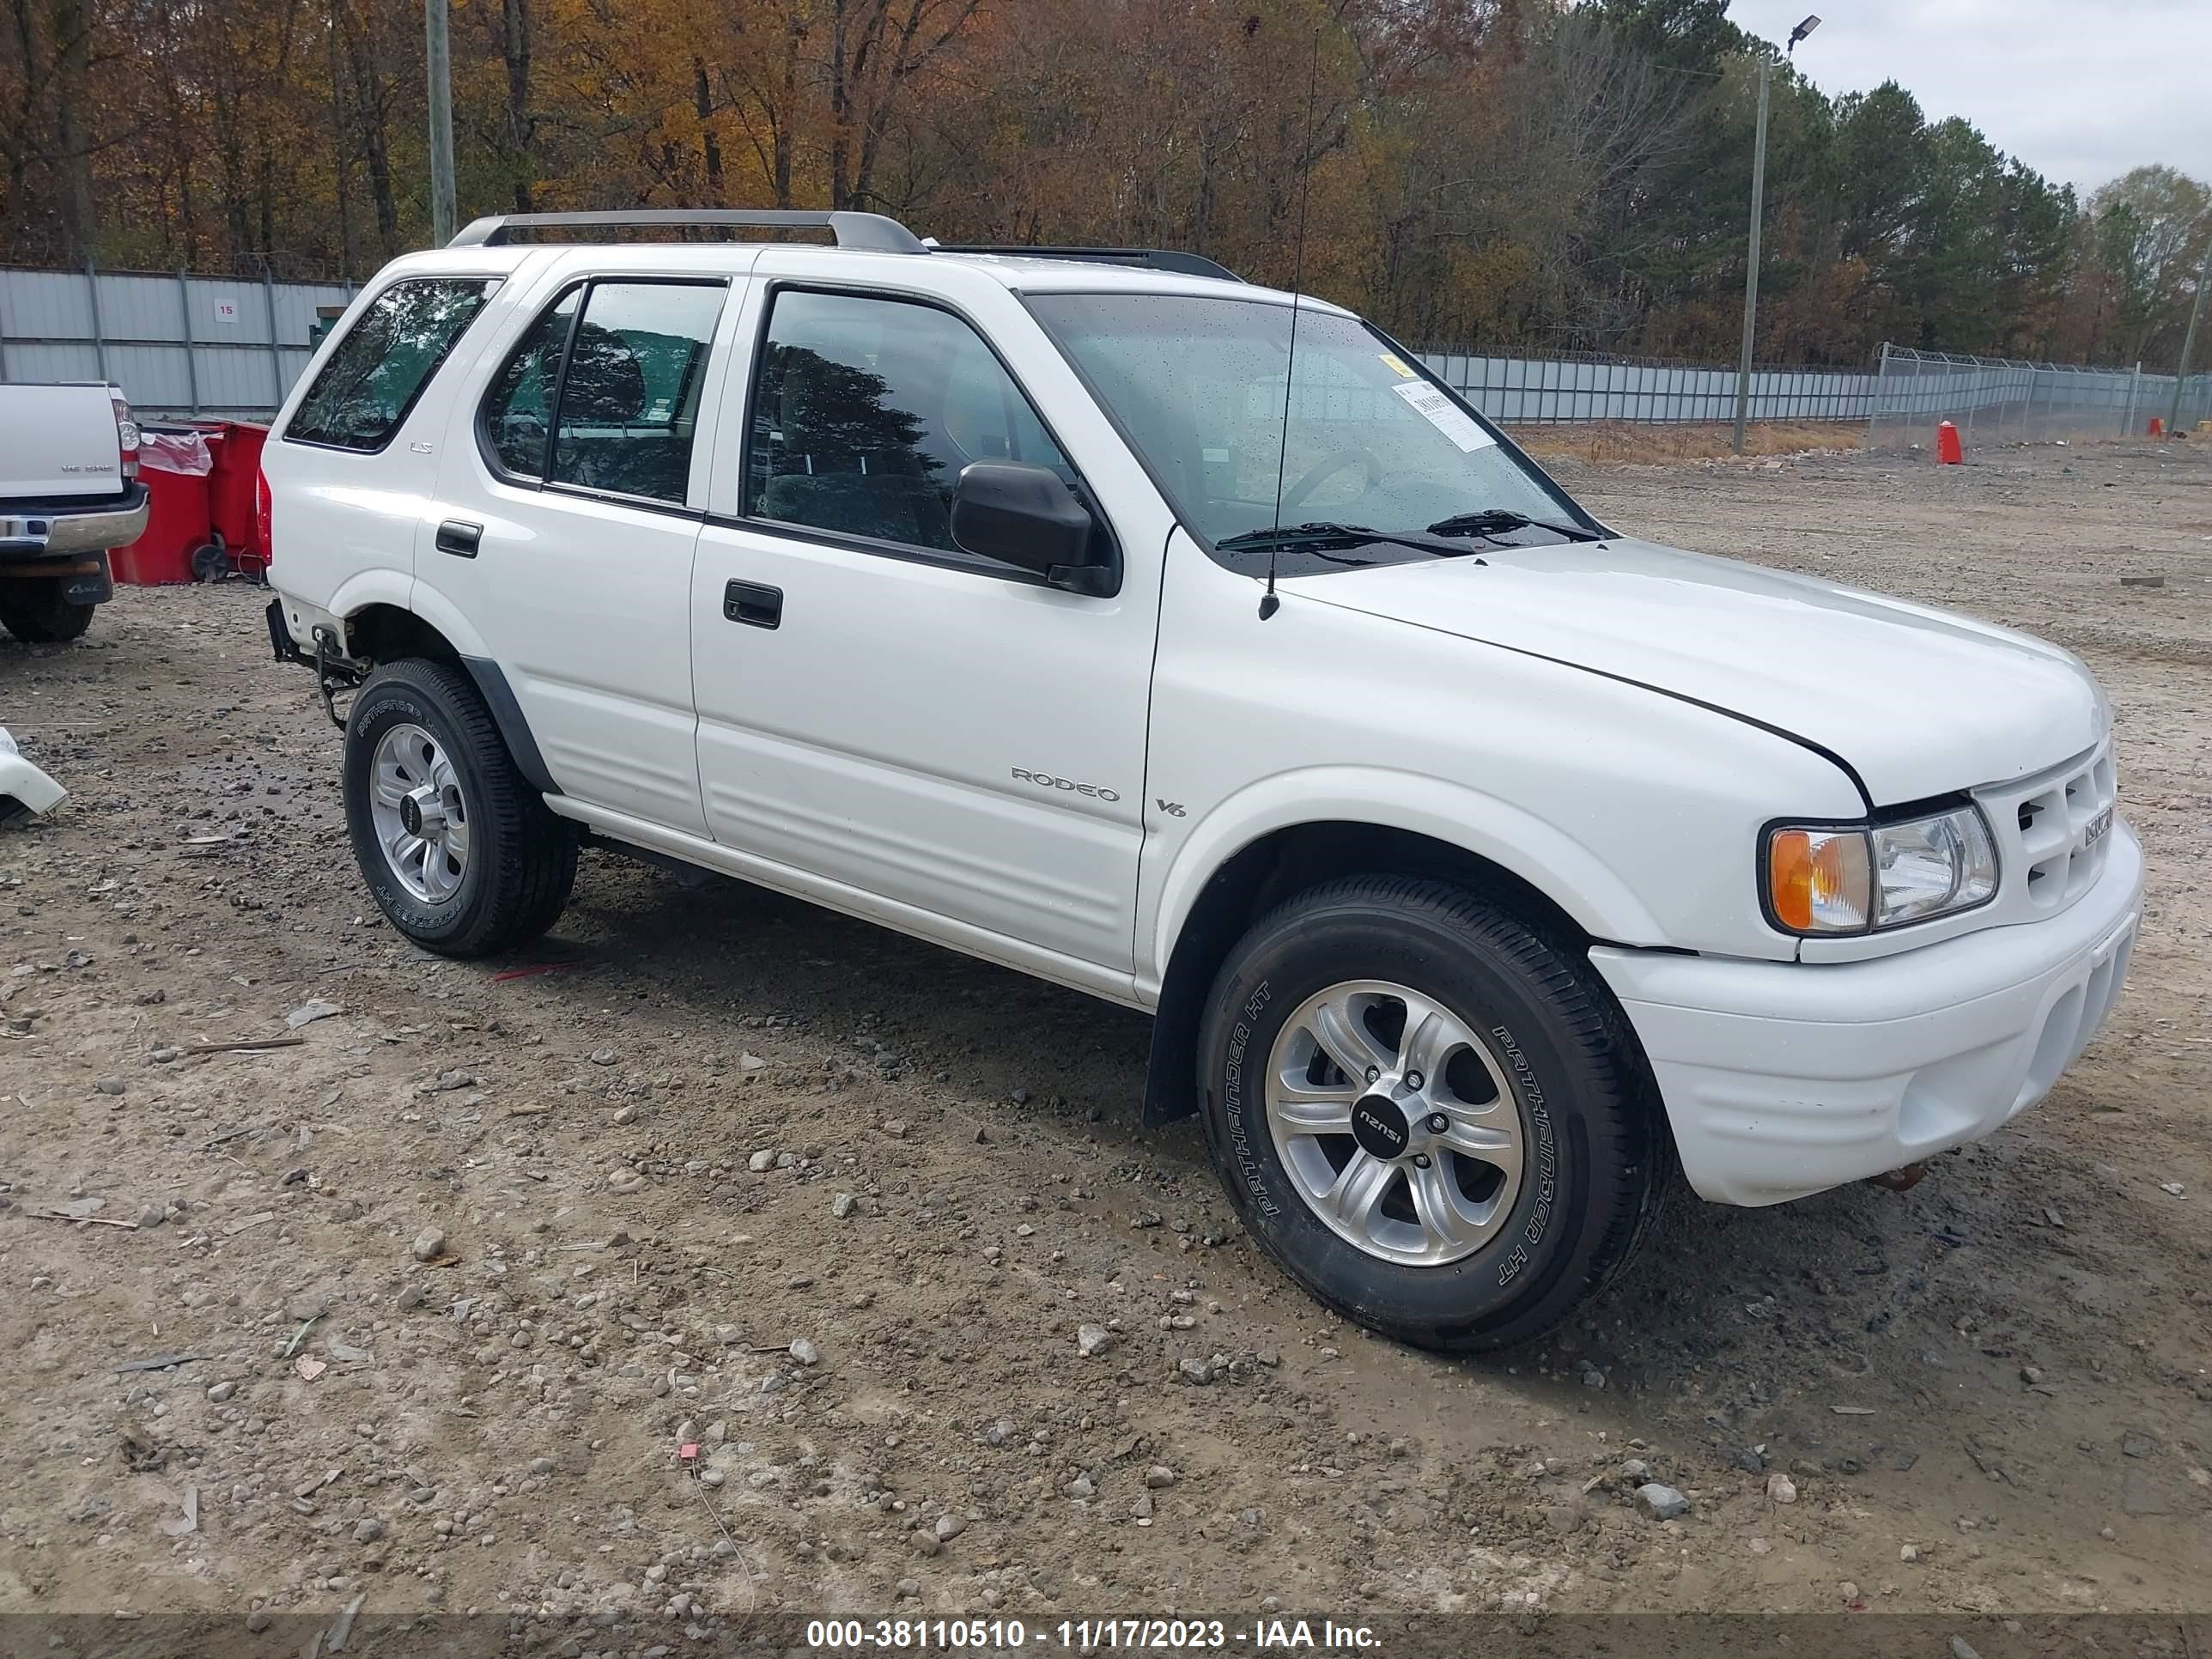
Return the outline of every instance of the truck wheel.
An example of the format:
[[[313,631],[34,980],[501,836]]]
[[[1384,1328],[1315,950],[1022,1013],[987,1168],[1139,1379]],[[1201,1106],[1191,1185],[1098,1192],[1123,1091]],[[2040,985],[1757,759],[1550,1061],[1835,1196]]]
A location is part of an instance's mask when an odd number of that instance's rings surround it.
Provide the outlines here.
[[[1292,1277],[1348,1319],[1418,1346],[1452,1350],[1496,1348],[1528,1341],[1556,1324],[1618,1273],[1656,1216],[1668,1148],[1645,1066],[1610,999],[1583,965],[1498,908],[1441,881],[1364,876],[1332,882],[1291,898],[1257,922],[1232,950],[1216,981],[1198,1044],[1201,1111],[1217,1169],[1255,1237]]]
[[[64,642],[81,637],[88,629],[94,606],[70,602],[64,598],[64,585],[59,579],[43,578],[0,584],[0,624],[22,641],[36,643]]]
[[[558,919],[574,884],[577,836],[519,774],[490,714],[469,677],[459,667],[422,659],[402,659],[379,668],[356,696],[348,720],[343,771],[344,805],[356,860],[379,908],[399,931],[426,949],[458,958],[487,956],[534,939]]]

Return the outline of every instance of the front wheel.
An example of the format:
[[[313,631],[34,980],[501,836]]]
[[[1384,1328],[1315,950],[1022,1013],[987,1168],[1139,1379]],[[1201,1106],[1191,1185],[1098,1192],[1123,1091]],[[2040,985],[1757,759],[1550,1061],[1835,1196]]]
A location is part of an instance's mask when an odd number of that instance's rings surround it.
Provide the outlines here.
[[[399,931],[424,948],[458,958],[486,956],[537,938],[556,921],[574,885],[577,836],[520,775],[476,686],[461,669],[444,663],[405,659],[379,668],[356,696],[347,722],[343,782],[348,826],[358,863],[378,907]]]
[[[1334,882],[1289,900],[1253,926],[1222,967],[1200,1035],[1199,1079],[1205,1124],[1218,1169],[1255,1238],[1301,1285],[1348,1318],[1407,1343],[1439,1349],[1498,1348],[1529,1340],[1556,1324],[1620,1271],[1656,1213],[1666,1146],[1644,1068],[1610,1000],[1584,965],[1499,909],[1440,881],[1367,876]]]

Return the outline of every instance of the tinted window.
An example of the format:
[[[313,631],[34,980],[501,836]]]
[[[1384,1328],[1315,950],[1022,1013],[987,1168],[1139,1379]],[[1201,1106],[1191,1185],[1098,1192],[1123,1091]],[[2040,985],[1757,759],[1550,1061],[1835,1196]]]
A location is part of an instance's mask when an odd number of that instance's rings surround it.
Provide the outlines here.
[[[363,451],[379,451],[388,442],[430,379],[497,284],[493,279],[434,278],[400,281],[380,294],[337,343],[286,428],[287,439]]]
[[[532,326],[491,385],[483,404],[483,422],[486,441],[504,470],[514,476],[535,479],[542,477],[560,364],[574,317],[584,295],[581,287],[568,291]]]
[[[726,289],[722,285],[605,282],[591,286],[559,383],[559,413],[551,481],[676,503],[685,500],[692,447],[708,348]]]
[[[974,460],[1007,459],[1050,466],[1073,485],[1077,477],[1020,391],[985,343],[964,321],[934,307],[888,300],[788,290],[775,296],[754,397],[746,480],[747,511],[757,517],[947,551],[955,550],[949,532],[951,491],[962,469]]]

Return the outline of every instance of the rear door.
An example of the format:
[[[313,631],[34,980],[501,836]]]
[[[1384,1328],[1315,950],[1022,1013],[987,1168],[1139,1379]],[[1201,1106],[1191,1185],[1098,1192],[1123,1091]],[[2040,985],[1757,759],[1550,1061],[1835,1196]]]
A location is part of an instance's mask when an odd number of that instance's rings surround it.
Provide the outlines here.
[[[1141,844],[1146,711],[1166,517],[1162,505],[1016,297],[981,278],[963,307],[897,289],[757,283],[748,307],[751,373],[731,374],[713,513],[702,533],[691,605],[702,793],[714,836],[763,863],[760,878],[1066,981],[1108,991],[1130,969],[1136,869]],[[963,465],[983,459],[1049,465],[1105,515],[1121,556],[1118,592],[1103,598],[1075,594],[953,546],[946,519],[951,489]],[[1009,350],[1047,383],[1032,391],[993,346],[1012,337]],[[869,274],[848,254],[833,270]]]
[[[688,607],[714,410],[704,389],[719,376],[715,349],[733,279],[726,255],[714,269],[639,273],[564,264],[529,306],[530,319],[507,350],[488,353],[448,431],[436,505],[417,563],[417,609],[434,620],[440,605],[464,616],[507,678],[553,781],[565,795],[653,823],[704,835],[693,732]]]

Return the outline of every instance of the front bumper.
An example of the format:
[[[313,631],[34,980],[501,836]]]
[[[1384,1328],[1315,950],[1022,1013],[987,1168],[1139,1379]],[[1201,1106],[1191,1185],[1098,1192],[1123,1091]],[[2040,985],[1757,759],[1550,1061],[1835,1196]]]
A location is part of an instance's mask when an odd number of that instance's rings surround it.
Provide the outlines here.
[[[1985,929],[1879,959],[1826,964],[1755,963],[1598,947],[1589,957],[1617,994],[1652,1064],[1686,1174],[1703,1198],[1750,1206],[1780,1202],[1873,1176],[1986,1136],[2044,1096],[2096,1033],[2124,984],[2139,920],[2144,865],[2139,843],[2125,824],[2116,822],[2101,877],[2075,904],[2047,920]]]
[[[120,502],[110,501],[82,508],[71,507],[0,514],[0,563],[49,558],[58,559],[106,552],[134,542],[145,531],[149,514],[150,495],[143,483],[135,483],[131,495]]]

